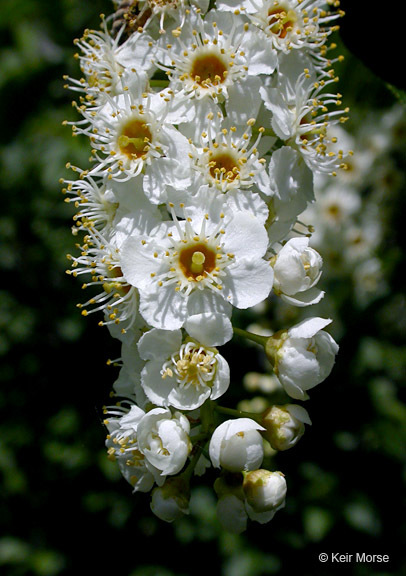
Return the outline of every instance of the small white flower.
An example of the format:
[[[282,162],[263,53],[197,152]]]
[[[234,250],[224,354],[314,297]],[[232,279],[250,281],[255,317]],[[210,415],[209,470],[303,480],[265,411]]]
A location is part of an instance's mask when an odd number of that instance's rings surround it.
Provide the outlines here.
[[[267,248],[268,241],[265,227],[250,213],[233,211],[224,203],[224,211],[217,210],[212,219],[204,209],[185,212],[186,220],[178,221],[173,212],[174,222],[165,222],[150,232],[148,237],[131,237],[122,245],[121,264],[125,276],[131,284],[140,290],[140,311],[147,323],[156,328],[175,330],[181,328],[189,318],[202,312],[217,317],[219,333],[216,345],[222,344],[231,337],[229,318],[232,305],[242,309],[253,306],[267,297],[272,286],[273,276],[272,267],[263,258]]]
[[[274,290],[276,294],[280,295],[282,299],[293,305],[302,307],[317,303],[324,296],[324,292],[315,287],[321,275],[322,258],[313,248],[309,247],[309,237],[299,237],[291,239],[284,245],[275,258],[274,269]]]
[[[155,408],[146,413],[138,423],[137,433],[138,445],[140,450],[147,460],[151,464],[160,471],[162,476],[178,474],[185,464],[191,448],[191,444],[189,438],[190,427],[188,419],[184,415],[179,412],[172,414],[169,409],[159,408]]]
[[[85,94],[85,98],[81,96],[79,104],[73,103],[80,114],[85,109],[90,110],[92,114],[101,109],[104,104],[112,97],[119,95],[122,91],[123,83],[132,88],[136,87],[139,81],[139,72],[145,72],[149,77],[154,73],[153,56],[156,46],[148,34],[135,32],[123,43],[122,29],[114,38],[108,27],[108,19],[103,18],[101,24],[101,30],[86,30],[82,38],[74,42],[80,51],[77,55],[83,75],[79,80],[66,76],[65,79],[70,83],[67,87],[74,91]]]
[[[137,440],[137,432],[138,424],[146,413],[136,405],[132,405],[128,411],[118,407],[112,408],[109,412],[112,416],[105,420],[105,424],[109,432],[107,436],[106,443],[107,451],[110,459],[116,461],[123,476],[133,487],[134,491],[148,492],[153,486],[155,482],[159,485],[163,483],[164,479],[161,475],[161,471],[154,467],[145,457],[140,450]]]
[[[230,376],[228,364],[215,348],[210,348],[190,339],[182,343],[182,335],[180,330],[172,331],[169,336],[168,331],[153,329],[143,335],[138,344],[140,355],[147,361],[141,375],[141,382],[146,395],[155,405],[162,406],[170,405],[180,410],[193,410],[199,407],[210,397],[213,401],[224,394],[229,385]]]
[[[219,425],[215,430],[210,441],[209,450],[210,458],[214,467],[222,467],[232,472],[236,472],[246,470],[256,470],[261,464],[264,456],[262,435],[258,432],[265,429],[255,421],[248,418],[240,418],[233,420],[228,420]]]
[[[305,430],[304,424],[312,425],[308,412],[301,406],[292,404],[288,404],[283,406],[273,406],[266,410],[261,419],[261,424],[267,429],[262,434],[270,443],[273,449],[281,451],[286,450],[294,446],[302,436]]]
[[[359,193],[353,188],[349,186],[345,186],[338,184],[331,184],[322,193],[317,194],[317,201],[314,206],[315,209],[328,228],[333,227],[335,230],[335,235],[338,228],[345,227],[348,222],[361,210],[361,199]]]
[[[282,385],[290,397],[301,400],[308,399],[307,391],[326,379],[333,367],[338,349],[338,345],[330,335],[321,329],[330,324],[331,320],[316,317],[307,319],[287,330],[283,330],[268,339],[266,346],[266,352]]]
[[[66,198],[65,202],[75,202],[75,205],[80,209],[73,218],[76,224],[77,229],[85,230],[89,225],[99,230],[101,234],[107,235],[112,227],[116,212],[119,205],[112,191],[109,187],[106,179],[95,179],[89,176],[84,176],[74,181],[65,181],[66,187],[62,191],[72,196]]]
[[[341,13],[326,10],[326,0],[244,0],[241,5],[248,15],[257,26],[266,32],[272,40],[274,48],[286,52],[295,49],[318,52],[318,49],[324,45],[329,35],[336,27],[330,25]],[[231,0],[221,0],[218,7],[230,10],[235,8],[235,3]]]
[[[151,495],[151,509],[156,516],[167,522],[172,522],[189,513],[189,495],[190,489],[187,481],[180,476],[173,478],[167,478],[163,486],[154,488]]]
[[[65,181],[67,187],[62,191],[72,196],[67,198],[66,202],[74,202],[79,209],[74,218],[76,229],[86,231],[90,228],[94,228],[105,238],[119,246],[121,242],[119,239],[125,228],[127,236],[137,223],[137,229],[141,232],[147,232],[147,227],[151,228],[161,220],[161,215],[156,206],[151,205],[144,192],[143,176],[133,178],[129,181],[115,181],[105,176],[101,178],[94,178],[83,171],[81,177],[75,181]],[[129,221],[134,220],[133,226]],[[150,218],[145,218],[148,213]],[[141,221],[145,222],[142,226]],[[126,220],[126,226],[123,225]]]
[[[340,149],[333,151],[330,146],[329,131],[330,127],[338,123],[345,122],[346,118],[343,114],[348,112],[348,109],[329,110],[329,106],[341,106],[340,95],[323,91],[326,87],[335,82],[334,77],[319,78],[314,69],[306,68],[298,77],[297,69],[303,68],[302,58],[295,54],[284,55],[281,59],[279,69],[275,83],[271,83],[269,87],[261,87],[260,92],[266,108],[272,112],[271,124],[276,135],[288,145],[299,151],[305,161],[312,171],[330,174],[335,174],[339,168],[345,168],[344,157],[344,152]]]
[[[262,83],[258,75],[272,73],[276,64],[276,58],[272,50],[266,50],[271,43],[263,32],[247,23],[242,17],[211,10],[204,19],[192,10],[180,32],[164,38],[162,42],[162,66],[166,71],[170,79],[170,88],[174,95],[173,104],[178,114],[181,110],[185,121],[190,122],[195,134],[200,134],[205,128],[207,114],[217,115],[220,111],[217,104],[227,100],[227,115],[234,122],[244,123],[250,118],[256,116],[261,102],[258,90]]]
[[[168,99],[164,94],[148,92],[148,80],[144,72],[137,73],[138,83],[131,89],[122,82],[122,87],[119,95],[108,98],[105,104],[97,111],[81,109],[84,121],[75,127],[75,134],[86,134],[92,143],[94,160],[98,164],[88,172],[93,176],[105,175],[121,181],[137,176],[150,167],[156,161],[167,158],[178,159],[180,166],[184,149],[188,150],[187,141],[166,118],[168,111]]]
[[[272,512],[274,514],[285,505],[285,498],[287,489],[284,475],[280,472],[273,472],[263,469],[258,469],[244,474],[243,488],[247,503],[252,510],[256,513]]]
[[[266,160],[259,158],[258,147],[263,130],[259,129],[259,133],[253,143],[251,144],[253,120],[247,123],[247,129],[242,130],[243,127],[230,126],[229,130],[225,126],[218,132],[212,135],[210,129],[207,133],[207,137],[202,148],[196,146],[192,154],[196,168],[208,183],[224,193],[234,189],[250,189],[258,183],[265,193],[266,186],[261,180],[260,175],[264,170]]]
[[[82,253],[78,258],[68,254],[68,259],[72,261],[72,270],[67,270],[67,273],[77,277],[84,274],[91,275],[91,281],[83,284],[82,288],[101,287],[102,291],[98,294],[91,297],[87,302],[77,305],[82,311],[82,315],[86,316],[91,313],[102,311],[106,319],[98,324],[103,325],[120,324],[123,331],[129,330],[138,318],[138,290],[130,285],[124,277],[120,265],[119,250],[116,245],[110,242],[94,229],[90,228],[84,239],[84,244],[80,248]]]
[[[158,32],[162,34],[165,30],[165,20],[169,19],[173,27],[174,20],[180,29],[184,24],[190,5],[194,5],[200,9],[204,14],[209,6],[209,0],[139,0],[136,5],[138,12],[133,24],[140,26],[142,22],[143,34],[147,28],[151,32]],[[158,31],[156,29],[158,24]]]

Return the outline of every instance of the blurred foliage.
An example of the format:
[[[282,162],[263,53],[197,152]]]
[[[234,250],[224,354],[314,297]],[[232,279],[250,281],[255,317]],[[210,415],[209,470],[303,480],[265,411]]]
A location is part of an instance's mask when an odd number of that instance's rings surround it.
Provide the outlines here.
[[[67,176],[66,161],[85,166],[88,155],[87,142],[72,137],[61,121],[72,118],[71,97],[63,87],[62,74],[78,75],[72,41],[87,27],[98,27],[98,13],[112,11],[109,0],[0,0],[0,98],[3,115],[0,139],[0,187],[5,206],[0,215],[0,264],[3,280],[0,292],[0,481],[0,573],[8,576],[33,575],[43,576],[76,575],[79,571],[124,576],[189,576],[198,568],[214,576],[256,576],[291,573],[299,564],[302,575],[342,574],[343,565],[317,562],[319,552],[390,554],[390,564],[347,564],[355,576],[405,574],[402,550],[406,535],[404,508],[406,423],[405,384],[406,363],[404,270],[406,253],[403,220],[406,199],[405,178],[378,199],[384,234],[377,252],[383,263],[388,290],[362,307],[356,301],[348,279],[334,280],[327,288],[327,299],[333,298],[340,326],[340,354],[331,378],[313,392],[307,405],[314,423],[294,451],[275,455],[275,467],[285,472],[288,483],[287,505],[268,526],[252,525],[245,535],[229,535],[220,530],[215,517],[215,497],[212,488],[199,484],[191,502],[191,514],[172,526],[164,524],[151,515],[147,497],[134,495],[105,455],[100,409],[106,400],[116,373],[105,362],[119,354],[118,344],[91,318],[84,321],[75,307],[82,299],[80,285],[65,275],[66,255],[75,243],[69,231],[72,214],[59,191],[59,178]],[[340,90],[353,111],[348,129],[369,121],[370,110],[379,115],[394,105],[399,89],[391,90],[343,47],[347,57],[340,71]],[[236,374],[265,369],[264,360],[254,347],[241,350],[241,342],[231,342],[225,352]],[[391,161],[399,174],[405,174],[405,132],[391,150]],[[243,316],[237,319],[246,325],[253,319]]]

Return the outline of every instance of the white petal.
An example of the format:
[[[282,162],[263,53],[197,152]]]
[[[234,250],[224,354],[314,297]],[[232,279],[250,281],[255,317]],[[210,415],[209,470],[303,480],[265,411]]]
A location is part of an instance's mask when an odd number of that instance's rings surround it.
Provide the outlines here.
[[[243,191],[238,189],[227,192],[227,203],[234,212],[240,212],[247,211],[254,214],[260,224],[264,226],[269,214],[269,210],[265,202],[257,193],[253,193],[251,190]],[[266,179],[266,172],[262,171],[259,175],[265,174]],[[267,186],[269,189],[269,182]]]
[[[223,281],[223,289],[224,297],[236,307],[244,309],[251,307],[261,302],[267,298],[272,288],[273,280],[273,270],[269,263],[264,260],[248,260],[247,258],[239,261],[234,267],[229,267],[227,276]]]
[[[139,310],[145,321],[153,327],[165,330],[176,330],[182,327],[187,316],[187,299],[181,294],[175,291],[173,285],[158,287],[157,291],[147,292],[140,292],[140,305]]]
[[[330,319],[325,319],[316,317],[306,319],[294,326],[289,329],[289,336],[292,338],[311,338],[320,330],[321,330],[333,321]]]
[[[224,344],[233,338],[233,331],[231,322],[228,315],[209,312],[189,316],[186,320],[184,326],[189,335],[196,339],[204,345],[209,346],[219,346]]]
[[[227,115],[233,123],[239,125],[246,124],[248,120],[257,116],[261,104],[261,100],[259,92],[261,82],[259,78],[254,76],[249,76],[242,81],[234,83],[229,89],[229,96],[227,106]]]
[[[268,236],[265,228],[255,216],[249,212],[246,211],[242,212],[235,212],[231,221],[226,224],[223,243],[225,251],[235,254],[236,259],[241,258],[261,258],[265,253],[268,246]]]
[[[163,379],[161,374],[162,362],[158,360],[150,360],[145,366],[141,374],[141,383],[145,393],[149,400],[155,405],[167,407],[168,405],[168,396],[172,390],[174,385],[176,384],[173,378],[168,377]]]
[[[168,400],[171,405],[180,410],[194,410],[199,407],[210,397],[211,391],[209,387],[205,386],[200,386],[198,387],[192,386],[185,388],[181,388],[179,387],[173,388],[168,396]]]
[[[285,407],[292,416],[301,422],[306,423],[304,424],[312,425],[312,423],[308,412],[303,406],[295,404],[289,404],[285,406]]]
[[[325,292],[314,287],[306,291],[297,293],[293,296],[290,296],[283,294],[280,295],[283,300],[290,304],[294,306],[300,307],[304,307],[318,303],[324,296]]]
[[[230,369],[228,364],[226,360],[219,354],[216,355],[217,364],[217,368],[215,377],[212,384],[211,397],[214,400],[218,398],[226,392],[229,386],[230,382]]]
[[[153,328],[141,337],[138,343],[138,350],[141,357],[145,360],[161,359],[164,361],[180,348],[182,341],[182,335],[180,330],[175,330],[171,331],[165,330],[161,330]]]
[[[139,288],[148,288],[151,283],[151,274],[158,274],[160,266],[160,259],[154,257],[155,250],[163,251],[151,241],[149,243],[144,238],[132,236],[125,241],[121,249],[120,258],[121,268],[124,276],[129,283]]]

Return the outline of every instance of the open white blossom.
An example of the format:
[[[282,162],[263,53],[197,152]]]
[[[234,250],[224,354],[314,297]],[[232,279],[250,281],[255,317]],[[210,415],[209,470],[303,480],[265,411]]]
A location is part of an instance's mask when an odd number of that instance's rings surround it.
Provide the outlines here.
[[[73,126],[75,134],[83,134],[88,136],[92,144],[95,165],[88,173],[93,176],[107,174],[112,178],[122,181],[137,176],[156,161],[168,158],[177,161],[181,167],[181,159],[185,149],[188,150],[186,140],[167,119],[169,99],[161,94],[155,94],[148,91],[148,80],[145,73],[139,72],[137,76],[137,84],[131,88],[122,82],[122,88],[117,96],[109,97],[105,104],[96,112],[85,108],[81,110],[84,121]]]
[[[337,108],[330,111],[329,107],[341,105],[341,95],[324,91],[327,87],[335,82],[335,77],[328,74],[323,79],[319,80],[315,69],[305,65],[303,59],[295,54],[288,54],[281,58],[275,84],[271,83],[269,87],[261,87],[260,92],[266,108],[272,112],[271,125],[277,136],[288,145],[299,151],[306,163],[312,171],[330,174],[336,174],[339,168],[345,168],[344,151],[340,149],[333,151],[330,146],[329,129],[336,124],[345,122],[347,118],[344,114],[349,110]],[[302,70],[298,76],[298,70]]]
[[[251,213],[240,211],[233,211],[224,203],[224,211],[217,210],[212,219],[206,211],[190,211],[185,220],[179,221],[174,215],[174,221],[164,222],[150,232],[148,236],[130,236],[123,245],[121,252],[121,266],[126,279],[140,291],[140,312],[150,326],[167,330],[178,330],[195,315],[205,312],[217,319],[219,332],[217,344],[224,343],[230,336],[228,319],[231,313],[231,307],[248,308],[265,299],[272,288],[273,274],[271,266],[263,258],[267,249],[268,240],[265,228]]]
[[[116,96],[121,93],[124,79],[126,85],[135,85],[138,81],[138,73],[142,71],[150,75],[154,72],[152,57],[155,49],[155,44],[151,42],[152,38],[147,34],[134,33],[122,44],[122,31],[113,38],[108,27],[108,19],[103,18],[101,30],[86,30],[82,38],[75,41],[75,44],[80,51],[77,55],[83,75],[79,80],[65,76],[69,83],[68,87],[73,90],[86,95],[80,99],[80,105],[77,109],[81,111],[85,107],[94,111],[100,108],[108,101],[109,97]]]
[[[337,28],[330,24],[342,14],[338,12],[326,11],[326,4],[331,3],[324,0],[243,0],[240,6],[256,25],[268,35],[272,42],[275,49],[287,52],[293,49],[316,51],[325,44],[327,37]],[[218,8],[229,11],[237,10],[234,0],[220,0],[217,4]]]
[[[167,331],[154,329],[144,334],[138,343],[138,347],[141,357],[147,361],[141,375],[141,382],[144,390],[149,399],[157,406],[172,406],[180,410],[192,410],[198,408],[209,398],[215,400],[225,393],[229,385],[230,375],[228,364],[215,348],[205,346],[188,337],[183,343],[181,330],[173,331],[169,340]]]
[[[187,20],[178,32],[162,37],[162,54],[160,66],[166,71],[170,80],[169,88],[174,95],[172,102],[172,112],[189,124],[186,128],[197,136],[205,129],[207,115],[217,116],[220,111],[217,104],[227,101],[227,115],[233,122],[244,123],[258,113],[261,102],[259,91],[261,85],[260,74],[272,74],[277,63],[270,40],[263,32],[248,24],[245,19],[238,15],[223,14],[217,11],[214,17],[210,11],[203,21],[201,14],[191,11]]]

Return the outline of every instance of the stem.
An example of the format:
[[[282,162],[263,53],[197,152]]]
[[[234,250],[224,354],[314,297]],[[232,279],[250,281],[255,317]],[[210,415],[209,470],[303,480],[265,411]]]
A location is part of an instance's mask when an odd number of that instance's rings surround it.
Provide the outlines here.
[[[223,414],[241,418],[241,417],[248,418],[252,419],[258,422],[261,416],[261,415],[257,413],[252,412],[248,412],[216,405],[215,408],[216,411]]]
[[[245,330],[237,327],[233,327],[233,329],[234,333],[245,338],[255,342],[265,347],[267,341],[269,337],[267,336],[263,336],[252,333]]]
[[[152,87],[161,88],[165,88],[169,86],[169,80],[162,79],[151,79],[149,82],[150,86]]]
[[[183,473],[181,474],[182,478],[186,480],[186,481],[190,481],[191,478],[198,461],[204,450],[207,444],[207,442],[206,442],[197,447],[196,451],[193,455],[189,463]]]

